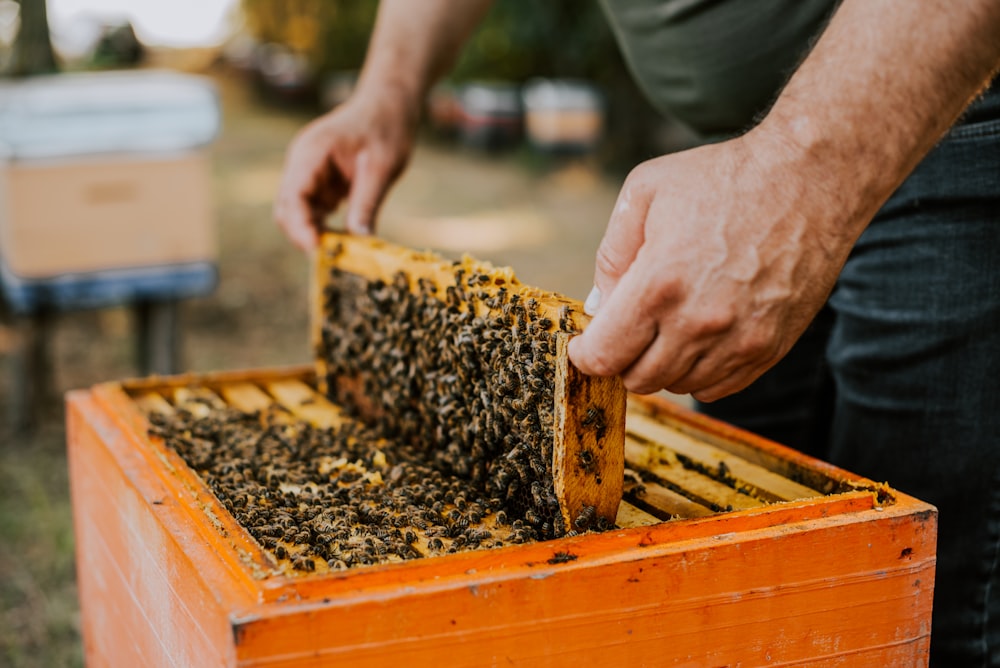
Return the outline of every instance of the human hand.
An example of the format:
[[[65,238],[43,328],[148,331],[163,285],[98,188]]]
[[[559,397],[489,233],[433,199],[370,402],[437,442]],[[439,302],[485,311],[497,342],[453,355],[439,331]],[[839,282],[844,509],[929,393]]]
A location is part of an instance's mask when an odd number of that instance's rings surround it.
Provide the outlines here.
[[[346,228],[354,234],[369,234],[373,229],[377,211],[388,189],[403,170],[411,152],[417,121],[416,107],[385,89],[375,92],[359,90],[348,102],[310,123],[298,133],[287,150],[282,182],[275,201],[274,216],[288,238],[305,252],[314,248],[325,217],[336,209],[343,199],[347,198]]]
[[[744,388],[785,355],[824,303],[854,243],[867,221],[839,200],[846,195],[832,186],[837,182],[814,161],[803,160],[792,144],[756,131],[741,138],[651,160],[636,167],[626,180],[597,253],[594,291],[585,308],[595,316],[586,330],[569,343],[570,360],[585,373],[604,376],[622,373],[627,389],[645,394],[663,388],[676,393],[691,393],[700,401],[712,401]]]

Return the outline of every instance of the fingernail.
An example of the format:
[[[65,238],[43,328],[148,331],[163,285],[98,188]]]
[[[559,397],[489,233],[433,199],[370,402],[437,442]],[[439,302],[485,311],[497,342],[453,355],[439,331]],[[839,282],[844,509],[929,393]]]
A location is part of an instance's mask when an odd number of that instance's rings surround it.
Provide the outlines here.
[[[366,236],[371,234],[371,228],[367,225],[361,222],[356,217],[352,217],[347,220],[347,227],[349,232],[356,235]]]
[[[598,288],[594,286],[587,298],[584,304],[584,312],[588,315],[592,316],[596,314],[600,304],[601,294]]]

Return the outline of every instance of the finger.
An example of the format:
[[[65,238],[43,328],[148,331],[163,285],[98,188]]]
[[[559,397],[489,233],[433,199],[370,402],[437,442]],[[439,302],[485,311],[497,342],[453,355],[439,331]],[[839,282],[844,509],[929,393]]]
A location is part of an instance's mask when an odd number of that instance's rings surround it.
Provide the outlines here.
[[[610,295],[634,260],[644,240],[643,225],[648,208],[648,202],[636,195],[637,189],[627,181],[621,191],[596,254],[594,287],[587,299],[584,309],[587,314],[595,315],[602,301]]]
[[[625,386],[629,391],[639,394],[648,394],[669,386],[678,379],[685,377],[698,362],[701,357],[696,350],[681,351],[672,340],[661,332],[643,353],[622,375]]]
[[[646,349],[657,336],[657,324],[653,317],[653,309],[645,307],[646,300],[639,298],[646,283],[645,267],[637,260],[622,278],[614,292],[610,294],[583,333],[573,338],[569,344],[569,356],[574,365],[588,375],[609,376],[620,373],[631,365]]]
[[[342,200],[348,193],[349,185],[333,158],[329,156],[324,163],[324,168],[315,174],[314,181],[305,195],[312,205],[314,211],[320,212],[320,219],[336,210]]]
[[[284,176],[275,201],[274,216],[278,224],[293,243],[305,252],[316,247],[318,237],[317,231],[323,216],[316,209],[317,191],[323,191],[322,180],[328,158],[311,151],[303,152],[294,147],[289,152],[285,168]],[[329,207],[329,202],[323,204]]]
[[[350,189],[346,224],[348,231],[354,234],[366,235],[371,234],[374,229],[375,217],[383,199],[390,180],[389,174],[381,162],[374,160],[369,150],[362,150],[356,157],[354,177]]]
[[[734,362],[720,364],[717,359],[707,356],[698,361],[686,376],[665,388],[677,394],[690,394],[700,401],[711,402],[737,392],[749,386],[777,361],[777,358],[764,362],[738,364]]]
[[[299,198],[286,198],[276,203],[274,216],[288,239],[301,250],[308,252],[317,245],[318,239],[316,228],[313,223],[313,213],[308,203]]]
[[[698,390],[689,392],[696,400],[705,403],[710,403],[736,393],[748,387],[759,375],[747,375],[741,374],[738,376],[731,376],[720,382]]]

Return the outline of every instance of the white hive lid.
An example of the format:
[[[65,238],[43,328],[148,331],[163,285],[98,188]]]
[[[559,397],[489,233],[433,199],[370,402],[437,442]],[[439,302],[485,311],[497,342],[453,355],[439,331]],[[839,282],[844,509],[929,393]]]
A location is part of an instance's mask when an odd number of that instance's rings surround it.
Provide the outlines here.
[[[111,153],[142,153],[175,152],[208,144],[218,134],[220,123],[219,101],[213,84],[203,77],[159,70],[134,70],[117,72],[57,74],[0,83],[0,156],[12,160],[49,159]]]

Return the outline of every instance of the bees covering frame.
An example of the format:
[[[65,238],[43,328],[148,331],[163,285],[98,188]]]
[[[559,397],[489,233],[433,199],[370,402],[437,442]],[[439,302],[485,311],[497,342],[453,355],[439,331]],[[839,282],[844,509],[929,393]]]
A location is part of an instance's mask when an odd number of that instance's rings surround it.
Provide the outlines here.
[[[559,537],[571,531],[611,527],[622,495],[625,391],[619,378],[585,377],[567,359],[567,342],[589,322],[577,301],[521,284],[510,268],[500,268],[466,257],[456,262],[371,239],[327,232],[323,237],[317,263],[313,304],[313,339],[321,391],[385,437],[424,451],[441,471],[467,478],[483,486],[488,497],[504,499],[510,512],[527,522],[542,538]]]

